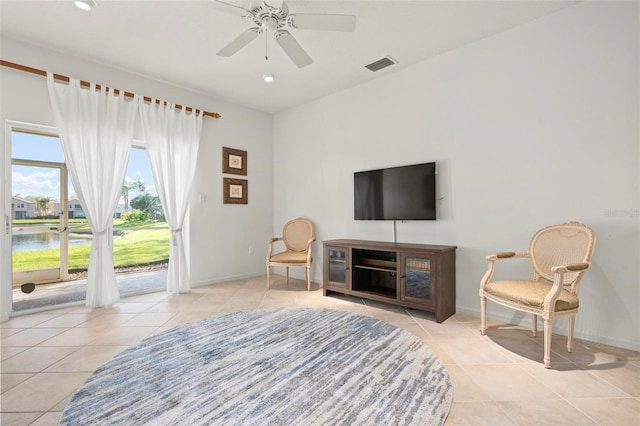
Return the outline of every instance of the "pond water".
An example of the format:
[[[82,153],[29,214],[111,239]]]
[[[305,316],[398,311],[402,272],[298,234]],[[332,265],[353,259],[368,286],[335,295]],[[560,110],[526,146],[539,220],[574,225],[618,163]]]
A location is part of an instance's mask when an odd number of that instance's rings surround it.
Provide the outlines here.
[[[12,234],[12,249],[14,252],[25,251],[29,251],[52,248],[59,248],[60,246],[59,234],[56,232],[21,232]],[[89,236],[80,238],[71,234],[69,237],[69,246],[74,246],[90,244],[92,240]]]

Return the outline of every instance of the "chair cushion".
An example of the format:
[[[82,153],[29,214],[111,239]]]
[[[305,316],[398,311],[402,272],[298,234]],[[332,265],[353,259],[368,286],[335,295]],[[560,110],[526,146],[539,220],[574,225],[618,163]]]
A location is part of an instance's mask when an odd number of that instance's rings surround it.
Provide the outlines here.
[[[306,264],[307,258],[307,251],[287,251],[285,252],[278,253],[270,257],[270,261],[275,262],[300,263]]]
[[[504,299],[534,308],[538,309],[542,309],[544,304],[544,299],[551,289],[552,285],[542,282],[525,280],[505,280],[503,281],[490,282],[485,285],[484,291],[490,295],[494,295],[499,298]],[[560,293],[555,306],[555,311],[558,312],[566,310],[576,309],[579,305],[578,298],[567,290],[563,288]]]

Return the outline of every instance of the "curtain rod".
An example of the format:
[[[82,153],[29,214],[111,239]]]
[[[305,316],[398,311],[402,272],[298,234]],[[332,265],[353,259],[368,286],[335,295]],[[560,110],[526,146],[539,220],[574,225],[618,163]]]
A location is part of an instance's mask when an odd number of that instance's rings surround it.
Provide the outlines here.
[[[0,65],[10,68],[46,77],[48,73],[45,71],[0,59]],[[70,82],[70,77],[53,73],[54,79],[66,82]],[[221,118],[220,114],[216,112],[203,111],[203,115],[215,118]],[[194,110],[192,107],[184,107],[181,105],[176,104],[175,107],[179,109],[185,108],[185,110],[190,112]],[[84,87],[90,87],[90,82],[80,80],[80,84]],[[127,97],[134,97],[134,93],[124,91],[124,95]],[[150,103],[153,99],[144,95],[143,100]],[[113,89],[115,94],[117,94],[121,91],[118,89]],[[156,100],[158,104],[162,102],[167,103],[166,101]],[[101,88],[101,85],[96,85],[97,90]],[[196,109],[196,113],[200,111]]]

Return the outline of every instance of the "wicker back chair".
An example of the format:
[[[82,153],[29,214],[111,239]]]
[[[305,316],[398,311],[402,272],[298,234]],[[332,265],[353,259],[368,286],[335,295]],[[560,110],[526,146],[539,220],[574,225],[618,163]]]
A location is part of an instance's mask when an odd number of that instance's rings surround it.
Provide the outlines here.
[[[310,288],[310,269],[312,261],[311,249],[311,245],[315,240],[313,223],[308,220],[303,218],[297,218],[286,223],[283,228],[282,236],[270,239],[266,260],[267,272],[267,288],[270,288],[270,272],[271,266],[282,266],[286,267],[286,273],[287,285],[289,281],[289,267],[294,266],[306,267],[306,279],[308,291]],[[276,241],[283,241],[285,246],[286,250],[273,255],[273,246]]]
[[[501,252],[487,256],[488,269],[480,284],[481,316],[481,334],[486,334],[486,303],[487,299],[508,307],[533,314],[533,336],[537,335],[537,317],[542,316],[544,323],[544,366],[550,369],[550,360],[552,329],[552,323],[555,316],[569,316],[569,324],[567,346],[568,353],[572,351],[575,316],[579,307],[578,290],[581,279],[585,271],[590,265],[595,245],[596,238],[593,230],[578,222],[571,222],[545,227],[537,232],[531,241],[528,252]],[[516,258],[528,258],[533,268],[533,280],[504,280],[491,282],[493,275],[496,261]]]

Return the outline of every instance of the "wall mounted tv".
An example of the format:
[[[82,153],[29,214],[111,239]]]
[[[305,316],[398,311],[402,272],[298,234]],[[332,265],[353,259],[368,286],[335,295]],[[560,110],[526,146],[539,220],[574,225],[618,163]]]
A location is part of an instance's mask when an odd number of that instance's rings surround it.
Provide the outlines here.
[[[354,220],[436,220],[436,162],[427,163],[365,171],[354,172]]]

